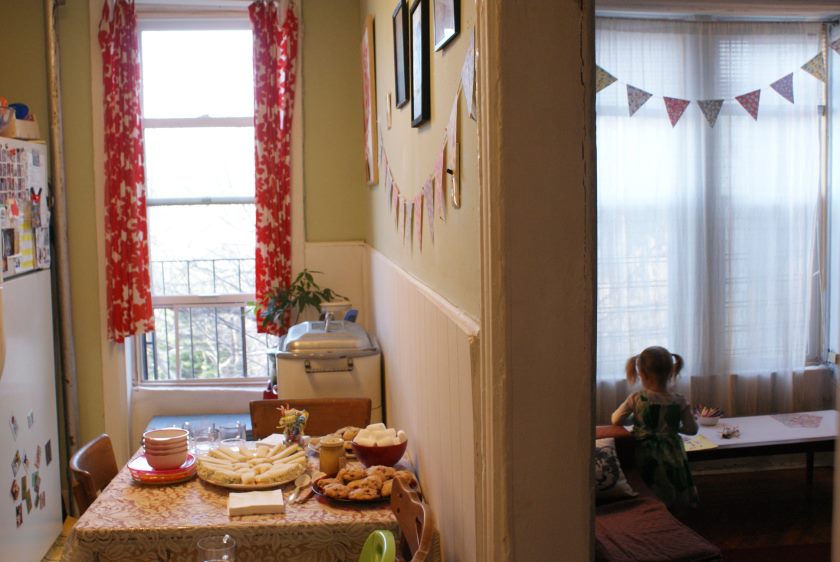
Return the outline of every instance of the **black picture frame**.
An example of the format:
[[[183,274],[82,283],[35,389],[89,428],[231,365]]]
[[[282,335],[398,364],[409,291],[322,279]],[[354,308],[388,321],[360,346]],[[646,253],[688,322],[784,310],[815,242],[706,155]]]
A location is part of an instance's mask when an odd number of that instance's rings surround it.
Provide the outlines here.
[[[439,51],[442,49],[458,35],[460,31],[460,0],[434,0],[434,50]]]
[[[430,48],[429,9],[428,0],[415,0],[411,6],[409,14],[409,19],[411,35],[411,105],[412,127],[418,127],[430,119]]]
[[[409,31],[408,8],[405,0],[398,0],[392,16],[393,24],[394,61],[395,81],[395,106],[399,108],[404,106],[409,101],[411,96],[409,56]]]

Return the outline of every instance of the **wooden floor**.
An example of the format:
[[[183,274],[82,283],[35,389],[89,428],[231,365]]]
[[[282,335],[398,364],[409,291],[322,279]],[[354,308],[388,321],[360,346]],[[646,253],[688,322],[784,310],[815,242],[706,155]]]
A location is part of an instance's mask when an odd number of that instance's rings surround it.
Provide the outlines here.
[[[775,562],[795,561],[800,562],[830,562],[833,479],[833,468],[816,468],[813,485],[807,485],[804,469],[792,470],[779,470],[695,476],[701,503],[701,508],[680,515],[681,520],[720,548],[726,561]]]

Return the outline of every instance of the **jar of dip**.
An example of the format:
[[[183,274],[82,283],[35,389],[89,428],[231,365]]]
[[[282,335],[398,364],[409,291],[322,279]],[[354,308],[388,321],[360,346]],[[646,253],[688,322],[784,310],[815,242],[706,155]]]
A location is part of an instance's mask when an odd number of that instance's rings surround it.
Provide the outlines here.
[[[342,438],[330,436],[331,437],[325,437],[320,440],[320,450],[319,454],[320,460],[320,471],[325,473],[329,476],[333,476],[337,474],[340,468],[341,460],[344,455],[344,442]]]

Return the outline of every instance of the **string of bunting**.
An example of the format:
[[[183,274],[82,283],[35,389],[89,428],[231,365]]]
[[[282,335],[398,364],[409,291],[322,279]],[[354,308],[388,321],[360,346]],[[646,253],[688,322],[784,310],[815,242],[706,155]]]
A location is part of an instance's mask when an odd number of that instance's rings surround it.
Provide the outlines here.
[[[412,198],[403,194],[390,167],[390,160],[385,148],[381,129],[379,133],[379,155],[384,177],[384,191],[389,212],[394,218],[395,227],[402,236],[403,244],[417,245],[422,252],[424,214],[430,243],[434,243],[434,230],[435,214],[442,222],[446,222],[446,189],[447,179],[451,183],[454,207],[460,207],[460,190],[458,126],[460,97],[463,92],[468,115],[474,120],[476,119],[475,86],[475,50],[473,33],[462,68],[460,82],[451,107],[448,123],[444,131],[443,140],[435,158],[433,170],[427,175],[423,184]]]
[[[690,100],[663,96],[667,115],[672,126],[676,126],[686,109],[693,102]],[[630,118],[654,95],[627,82],[626,86],[629,111]],[[731,101],[720,97],[719,99],[694,100],[711,127],[714,127],[724,102]],[[827,79],[825,49],[821,51],[804,64],[800,68],[819,80],[825,83]],[[734,98],[754,120],[758,120],[761,89],[757,89],[745,93]],[[793,71],[770,84],[771,88],[791,104],[795,103],[793,84]],[[596,64],[596,94],[619,80],[617,78]],[[840,38],[830,44],[830,48],[840,55]]]

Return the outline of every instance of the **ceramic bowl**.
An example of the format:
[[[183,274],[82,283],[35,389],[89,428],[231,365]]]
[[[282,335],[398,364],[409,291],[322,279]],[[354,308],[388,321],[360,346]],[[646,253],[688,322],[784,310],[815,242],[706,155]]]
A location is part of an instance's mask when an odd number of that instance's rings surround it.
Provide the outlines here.
[[[188,449],[188,442],[179,442],[179,443],[163,446],[152,443],[148,443],[144,444],[144,451],[148,453],[154,453],[160,455],[173,453]]]
[[[407,440],[397,445],[383,446],[368,446],[360,445],[354,442],[352,444],[353,451],[359,460],[365,467],[369,467],[379,465],[392,467],[401,459],[405,452],[407,447]]]
[[[143,434],[143,440],[145,444],[151,444],[166,445],[181,442],[186,442],[188,438],[189,432],[186,430],[178,428],[166,428],[162,429],[157,429],[148,431]]]
[[[159,454],[147,451],[145,453],[146,460],[151,467],[158,470],[169,470],[179,468],[187,460],[187,451],[185,448],[184,450],[165,454]]]
[[[718,424],[720,420],[720,416],[704,417],[706,416],[698,416],[698,424],[705,426],[714,426]]]

